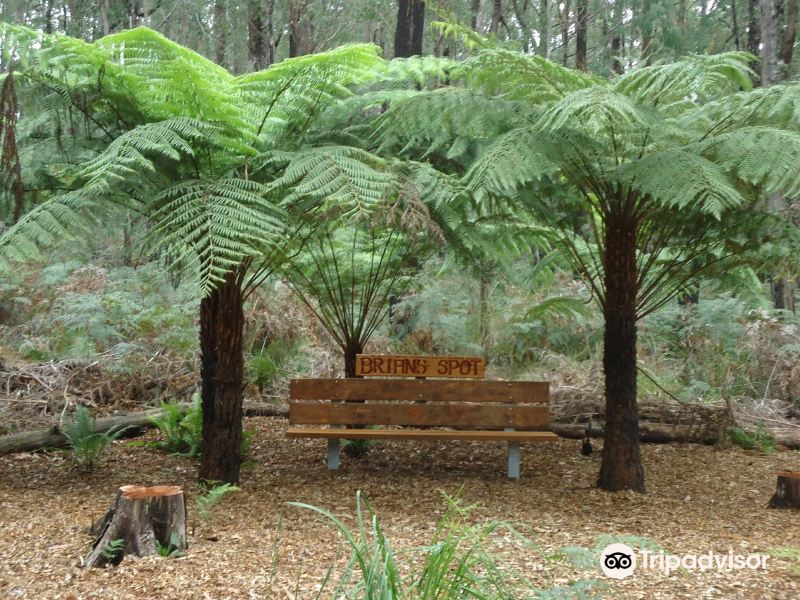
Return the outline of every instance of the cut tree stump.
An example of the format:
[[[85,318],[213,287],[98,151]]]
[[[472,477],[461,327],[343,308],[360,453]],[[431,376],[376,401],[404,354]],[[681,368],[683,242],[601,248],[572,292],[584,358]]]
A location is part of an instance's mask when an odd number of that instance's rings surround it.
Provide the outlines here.
[[[187,548],[186,535],[186,510],[182,488],[175,486],[161,486],[147,487],[135,485],[128,485],[120,487],[113,505],[107,513],[92,529],[97,535],[92,550],[84,561],[84,567],[103,566],[108,563],[117,564],[127,555],[135,555],[140,557],[159,554],[159,548],[170,548],[174,551],[182,551]]]
[[[776,491],[766,507],[770,508],[791,508],[800,509],[800,472],[783,471],[777,473],[777,486]]]

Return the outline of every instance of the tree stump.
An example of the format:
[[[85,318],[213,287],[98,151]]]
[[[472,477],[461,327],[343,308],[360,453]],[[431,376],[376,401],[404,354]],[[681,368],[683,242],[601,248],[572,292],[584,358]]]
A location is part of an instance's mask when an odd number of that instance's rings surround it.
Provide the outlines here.
[[[161,486],[149,487],[129,485],[120,487],[113,505],[107,513],[91,530],[97,534],[92,550],[84,561],[85,567],[103,566],[108,563],[119,564],[125,556],[130,554],[141,557],[186,549],[186,509],[182,489],[175,486]]]
[[[800,509],[800,472],[783,471],[777,473],[777,486],[776,491],[766,507],[770,508],[791,508]]]

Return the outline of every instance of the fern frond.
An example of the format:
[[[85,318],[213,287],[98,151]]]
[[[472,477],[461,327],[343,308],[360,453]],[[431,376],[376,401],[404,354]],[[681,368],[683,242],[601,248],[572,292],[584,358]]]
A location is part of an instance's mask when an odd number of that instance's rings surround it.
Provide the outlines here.
[[[154,224],[149,238],[157,245],[175,249],[174,261],[195,260],[199,262],[199,283],[206,293],[247,258],[259,255],[280,243],[285,230],[285,212],[269,201],[266,186],[253,181],[235,178],[221,178],[211,181],[193,180],[183,181],[167,188],[153,199],[148,211]]]
[[[92,226],[97,224],[102,213],[102,208],[97,203],[78,192],[71,192],[51,199],[35,207],[27,213],[0,237],[0,267],[9,268],[12,261],[28,261],[40,258],[40,248],[65,239],[74,239],[81,235],[88,235]]]
[[[468,86],[479,90],[488,95],[500,95],[511,100],[523,100],[532,105],[540,105],[555,101],[574,91],[603,84],[603,80],[581,72],[569,69],[542,57],[503,49],[496,48],[482,51],[459,64],[457,75],[465,78]]]
[[[537,132],[528,127],[522,127],[511,131],[501,136],[483,152],[466,173],[464,179],[470,192],[482,198],[488,194],[501,195],[508,195],[517,187],[558,169],[558,163],[554,162],[543,153]]]
[[[297,203],[321,207],[322,211],[333,210],[355,217],[362,217],[374,213],[395,189],[397,179],[386,170],[386,163],[375,155],[360,149],[342,146],[324,146],[291,153],[270,153],[266,159],[272,164],[285,164],[282,175],[268,186],[270,193],[284,195],[284,204],[291,205]]]
[[[800,133],[769,127],[761,127],[753,126],[718,135],[705,144],[704,155],[731,172],[734,177],[751,185],[759,187],[767,193],[780,193],[792,196],[800,195]]]
[[[723,211],[742,205],[744,198],[734,185],[726,171],[717,164],[698,155],[681,149],[671,149],[647,155],[636,161],[624,164],[618,171],[620,178],[644,196],[648,196],[663,206],[679,209],[689,209],[711,214],[719,218]]]
[[[699,102],[705,101],[733,93],[741,89],[750,90],[754,73],[749,64],[756,60],[755,56],[745,52],[728,52],[714,55],[692,55],[670,64],[641,67],[624,74],[615,80],[614,87],[617,92],[628,96],[637,102],[658,105],[664,105],[688,99]]]

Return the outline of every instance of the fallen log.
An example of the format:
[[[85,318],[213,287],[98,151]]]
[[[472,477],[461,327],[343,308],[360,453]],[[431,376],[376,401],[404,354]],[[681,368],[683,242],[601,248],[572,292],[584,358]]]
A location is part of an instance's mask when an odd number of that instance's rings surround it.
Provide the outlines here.
[[[57,425],[49,429],[18,433],[0,437],[0,455],[34,451],[46,448],[61,448],[69,445]],[[94,422],[94,432],[99,433],[108,431],[114,428],[131,428],[123,433],[121,437],[135,437],[142,434],[145,429],[153,427],[152,419],[163,414],[162,409],[152,409],[144,411],[98,418]],[[253,403],[244,405],[243,411],[245,416],[287,416],[288,408],[277,405]],[[191,405],[187,404],[180,404],[184,411]]]
[[[716,444],[719,440],[719,434],[706,431],[699,431],[693,427],[683,425],[675,426],[667,424],[658,424],[643,422],[640,425],[640,441],[650,443],[668,443],[672,442],[705,444],[710,445]],[[586,430],[586,425],[572,423],[568,424],[551,422],[550,429],[559,436],[570,439],[582,439]],[[774,433],[775,444],[791,449],[800,449],[800,428],[796,432],[784,431]],[[603,428],[593,427],[590,434],[591,438],[603,438]]]
[[[84,561],[84,567],[103,566],[109,563],[118,565],[126,555],[144,556],[159,555],[167,556],[181,553],[187,548],[186,535],[186,510],[183,492],[180,487],[172,486],[147,487],[135,485],[121,486],[111,508],[106,515],[91,551]]]

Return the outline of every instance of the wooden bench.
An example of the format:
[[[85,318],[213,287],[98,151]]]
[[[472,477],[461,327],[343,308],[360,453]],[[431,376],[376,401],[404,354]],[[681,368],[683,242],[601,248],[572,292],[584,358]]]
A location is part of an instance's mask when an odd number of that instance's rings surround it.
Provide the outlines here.
[[[508,443],[508,478],[518,479],[520,471],[520,444],[557,440],[559,436],[549,431],[549,383],[543,382],[481,380],[484,368],[482,359],[469,357],[401,357],[358,355],[357,373],[382,379],[295,379],[290,382],[289,428],[285,435],[295,438],[322,438],[328,440],[328,469],[339,468],[339,444],[341,439],[373,439],[502,441]],[[354,426],[383,426],[379,429],[354,428]],[[385,379],[392,376],[413,377],[417,379]],[[461,379],[426,379],[430,377],[457,377]],[[422,427],[447,427],[451,429],[426,429]],[[380,364],[380,368],[365,368],[370,365]],[[329,427],[306,427],[325,425]]]

